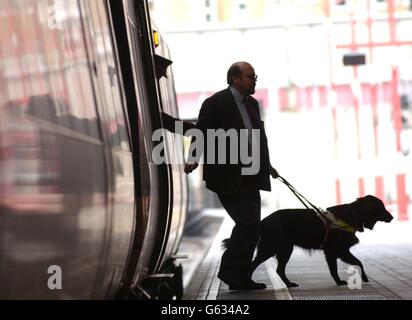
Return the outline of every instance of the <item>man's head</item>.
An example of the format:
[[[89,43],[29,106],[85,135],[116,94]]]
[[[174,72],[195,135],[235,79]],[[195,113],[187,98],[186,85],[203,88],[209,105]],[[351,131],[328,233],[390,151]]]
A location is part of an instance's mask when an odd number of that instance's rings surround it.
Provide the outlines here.
[[[232,86],[239,90],[239,92],[246,96],[246,95],[250,95],[255,93],[255,89],[257,77],[253,68],[249,63],[245,62],[235,62],[229,69],[227,75],[227,83]]]

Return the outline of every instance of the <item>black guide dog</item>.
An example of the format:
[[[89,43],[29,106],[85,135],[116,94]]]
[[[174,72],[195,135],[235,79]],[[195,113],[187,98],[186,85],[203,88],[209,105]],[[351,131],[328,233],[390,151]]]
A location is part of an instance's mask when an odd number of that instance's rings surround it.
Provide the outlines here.
[[[381,221],[388,223],[394,218],[386,209],[382,201],[374,196],[369,195],[358,199],[352,203],[330,207],[326,210],[351,227],[352,231],[332,228],[328,230],[327,236],[325,238],[326,226],[312,209],[288,209],[276,211],[261,221],[260,230],[260,238],[256,257],[252,263],[251,274],[261,263],[274,256],[278,259],[277,272],[287,287],[295,287],[299,285],[289,281],[285,274],[285,268],[293,251],[295,245],[308,250],[323,250],[331,274],[337,285],[344,285],[348,283],[340,279],[337,270],[337,257],[349,264],[359,266],[361,270],[361,277],[364,282],[369,282],[362,264],[349,250],[351,247],[360,241],[354,233],[364,231],[364,227],[372,230],[376,222]]]

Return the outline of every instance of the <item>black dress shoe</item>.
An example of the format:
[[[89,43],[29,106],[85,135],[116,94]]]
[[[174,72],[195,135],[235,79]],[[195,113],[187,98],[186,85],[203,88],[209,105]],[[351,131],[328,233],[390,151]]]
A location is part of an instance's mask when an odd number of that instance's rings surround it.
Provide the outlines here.
[[[267,288],[267,286],[263,283],[257,283],[255,282],[251,279],[238,283],[232,284],[229,285],[229,290],[263,290]]]
[[[219,272],[217,276],[219,279],[225,283],[230,286],[232,285],[236,285],[237,286],[243,284],[245,281],[234,275],[222,272]]]

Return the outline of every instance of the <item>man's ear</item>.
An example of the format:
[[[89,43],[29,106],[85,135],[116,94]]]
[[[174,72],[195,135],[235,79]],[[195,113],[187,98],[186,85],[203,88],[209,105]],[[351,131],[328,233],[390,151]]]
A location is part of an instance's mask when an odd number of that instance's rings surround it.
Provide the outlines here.
[[[240,78],[242,77],[233,77],[233,83],[237,85],[240,83]]]

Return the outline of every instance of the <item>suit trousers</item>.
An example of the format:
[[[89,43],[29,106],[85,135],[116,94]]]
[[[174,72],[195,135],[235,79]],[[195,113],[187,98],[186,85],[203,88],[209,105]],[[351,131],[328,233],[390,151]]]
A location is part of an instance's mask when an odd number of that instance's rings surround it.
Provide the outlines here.
[[[253,180],[247,177],[243,177],[242,182],[238,192],[234,194],[216,193],[224,208],[235,223],[227,248],[222,257],[219,272],[225,273],[243,279],[250,279],[251,275],[250,271],[251,263],[258,240],[259,225],[261,217],[261,201],[260,192]]]

